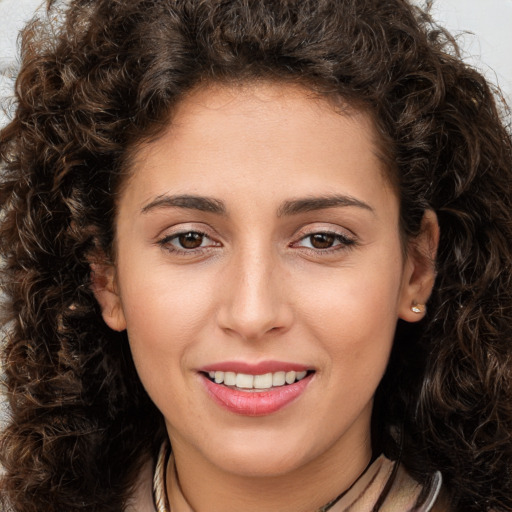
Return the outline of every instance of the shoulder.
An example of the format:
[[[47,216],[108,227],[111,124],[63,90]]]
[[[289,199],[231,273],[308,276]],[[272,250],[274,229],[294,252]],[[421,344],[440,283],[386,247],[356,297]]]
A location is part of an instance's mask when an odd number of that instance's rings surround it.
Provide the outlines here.
[[[132,495],[126,506],[125,512],[155,512],[155,509],[153,497],[153,461],[149,460],[142,466],[138,480],[133,490]]]
[[[442,488],[439,496],[436,502],[431,510],[431,512],[453,512],[453,508],[451,507],[449,497],[445,490],[443,489]]]
[[[397,464],[396,469],[396,474],[391,486],[387,497],[383,504],[382,512],[394,512],[398,511],[411,512],[449,512],[452,510],[446,490],[443,486],[443,479],[440,472],[433,473],[427,483],[423,485],[417,482],[407,471],[403,466]]]
[[[442,477],[440,472],[433,474],[426,485],[419,484],[399,463],[390,460],[381,455],[369,468],[332,510],[334,512],[349,510],[367,511],[376,510],[383,512],[451,512],[442,489]]]

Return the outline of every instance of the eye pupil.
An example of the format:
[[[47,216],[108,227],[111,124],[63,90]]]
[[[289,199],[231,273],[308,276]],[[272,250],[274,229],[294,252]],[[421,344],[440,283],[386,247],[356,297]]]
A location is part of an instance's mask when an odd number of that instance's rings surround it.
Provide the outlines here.
[[[203,241],[203,235],[199,233],[194,232],[185,233],[180,235],[178,239],[180,244],[184,248],[189,249],[193,249],[197,248],[201,246]]]
[[[314,248],[321,249],[326,249],[332,247],[335,241],[335,236],[331,234],[325,233],[318,233],[311,235],[310,240],[311,244]]]

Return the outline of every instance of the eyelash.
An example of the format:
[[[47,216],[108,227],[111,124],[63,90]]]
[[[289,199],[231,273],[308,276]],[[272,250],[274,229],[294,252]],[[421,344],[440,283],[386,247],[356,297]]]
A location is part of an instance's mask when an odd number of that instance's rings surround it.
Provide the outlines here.
[[[289,247],[302,247],[302,249],[316,255],[337,252],[337,251],[351,249],[357,244],[356,240],[345,235],[337,232],[325,230],[326,231],[314,231],[303,236],[297,241],[290,244]],[[188,230],[166,236],[157,242],[160,246],[164,248],[169,252],[177,254],[190,255],[196,255],[211,247],[219,247],[221,244],[215,241],[204,232],[195,230]],[[324,236],[331,237],[335,244],[324,248],[301,246],[300,243],[311,239],[316,236]],[[201,237],[201,246],[190,248],[179,247],[173,244],[174,241],[178,241],[180,237],[188,235],[193,235],[197,238]],[[205,239],[211,240],[212,243],[202,247],[202,245]]]
[[[196,230],[187,230],[166,236],[157,242],[158,244],[169,252],[174,253],[186,255],[194,255],[199,253],[210,247],[217,247],[221,245],[216,242],[204,232]],[[202,244],[205,238],[211,240],[214,244],[205,246],[204,247],[200,246],[196,248],[186,248],[174,246],[172,242],[179,239],[179,238],[188,235],[194,235],[202,238],[201,243]]]
[[[301,237],[298,241],[291,244],[292,247],[296,246],[300,243],[309,239],[311,241],[312,237],[320,235],[322,236],[333,237],[333,243],[339,242],[337,244],[324,248],[301,246],[306,250],[315,254],[321,254],[337,252],[337,251],[351,249],[357,244],[356,240],[338,232],[325,230],[324,231],[320,230],[309,233]]]

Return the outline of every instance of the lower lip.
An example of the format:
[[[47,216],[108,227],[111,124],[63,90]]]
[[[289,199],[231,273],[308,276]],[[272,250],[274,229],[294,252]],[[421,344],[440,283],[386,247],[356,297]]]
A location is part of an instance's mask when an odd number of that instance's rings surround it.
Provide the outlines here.
[[[242,391],[235,389],[213,382],[203,375],[203,380],[209,394],[217,404],[233,413],[249,416],[261,416],[273,413],[281,409],[296,399],[303,393],[310,382],[313,375],[312,373],[303,379],[292,384],[281,386],[264,391]]]

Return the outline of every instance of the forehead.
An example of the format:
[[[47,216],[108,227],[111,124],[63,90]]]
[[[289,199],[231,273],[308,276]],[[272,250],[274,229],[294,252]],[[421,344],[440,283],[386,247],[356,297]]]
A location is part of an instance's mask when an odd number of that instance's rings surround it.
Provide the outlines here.
[[[141,196],[154,194],[158,188],[163,194],[168,187],[179,193],[189,191],[210,194],[228,184],[232,186],[245,184],[248,188],[259,189],[266,180],[293,193],[292,182],[311,182],[315,177],[319,187],[323,187],[342,170],[356,181],[366,169],[373,172],[372,178],[377,187],[389,186],[386,169],[379,155],[376,130],[370,114],[319,96],[307,89],[296,85],[269,83],[253,83],[235,87],[215,84],[199,88],[188,94],[175,108],[165,131],[158,139],[139,146],[131,162],[132,178],[143,188]]]

